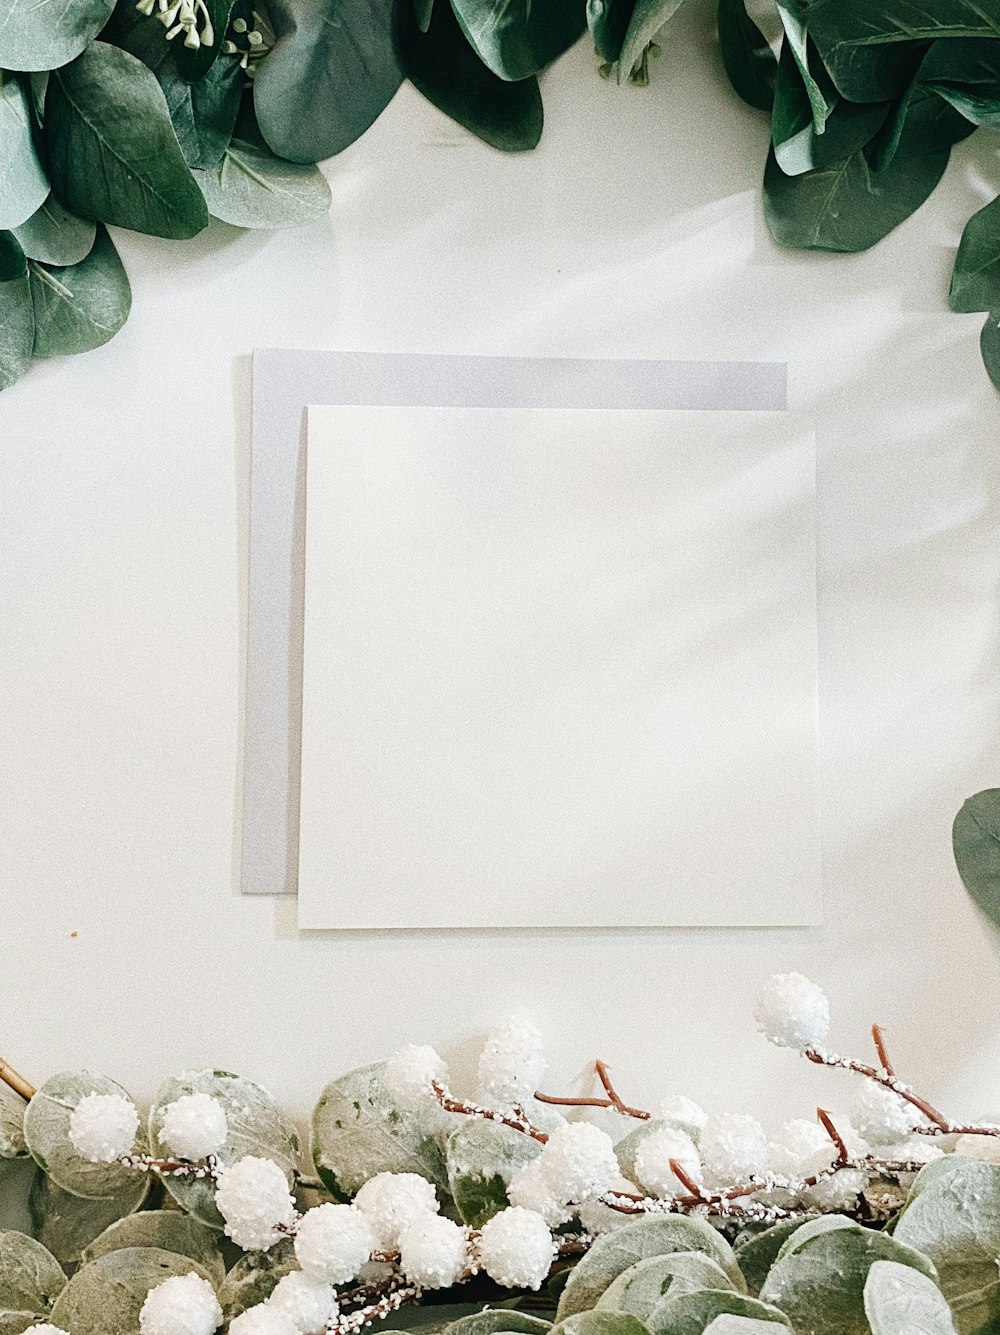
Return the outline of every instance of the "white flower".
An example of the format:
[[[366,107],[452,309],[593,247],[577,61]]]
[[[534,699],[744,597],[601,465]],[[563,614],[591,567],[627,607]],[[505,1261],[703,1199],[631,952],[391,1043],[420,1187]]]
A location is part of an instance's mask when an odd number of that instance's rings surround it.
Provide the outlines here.
[[[223,1313],[212,1284],[192,1271],[186,1275],[170,1277],[151,1289],[144,1302],[139,1315],[140,1335],[212,1335],[223,1322]]]
[[[531,1098],[542,1083],[546,1067],[541,1035],[536,1026],[523,1016],[514,1016],[490,1031],[479,1060],[478,1073],[480,1089],[485,1098],[505,1105],[520,1104]]]
[[[541,1156],[530,1162],[513,1176],[507,1187],[508,1198],[512,1204],[537,1212],[550,1227],[556,1227],[572,1218],[571,1212],[565,1208],[567,1203],[554,1197],[549,1181],[542,1168]]]
[[[550,1230],[544,1218],[536,1212],[519,1207],[509,1207],[494,1216],[483,1225],[478,1246],[479,1259],[483,1268],[490,1277],[505,1287],[522,1287],[538,1290],[548,1274],[556,1251]]]
[[[579,1203],[604,1193],[621,1172],[611,1138],[599,1128],[587,1122],[565,1123],[551,1133],[538,1160],[542,1176],[556,1201]]]
[[[708,1119],[705,1111],[700,1105],[686,1096],[677,1094],[661,1100],[655,1114],[656,1118],[667,1122],[675,1128],[684,1132],[696,1142]]]
[[[228,1326],[228,1335],[300,1335],[298,1329],[287,1315],[267,1304],[260,1304],[234,1317]]]
[[[403,1231],[399,1240],[400,1266],[407,1279],[418,1287],[433,1289],[449,1287],[456,1282],[468,1264],[466,1233],[462,1228],[440,1215],[422,1214]]]
[[[181,1096],[164,1108],[161,1125],[161,1137],[172,1153],[182,1159],[197,1162],[217,1153],[225,1143],[228,1135],[228,1124],[224,1107],[218,1099],[201,1091]]]
[[[914,1126],[927,1123],[918,1111],[890,1089],[869,1079],[862,1079],[857,1085],[851,1111],[852,1121],[862,1136],[873,1145],[886,1146],[895,1145],[909,1137]]]
[[[675,1160],[697,1185],[702,1181],[702,1165],[698,1150],[690,1137],[683,1131],[670,1127],[661,1127],[642,1138],[636,1151],[634,1163],[635,1174],[643,1189],[662,1199],[670,1199],[687,1193],[688,1189],[675,1174],[670,1165]]]
[[[352,1205],[326,1203],[308,1210],[298,1222],[294,1244],[296,1257],[303,1271],[314,1280],[331,1284],[347,1283],[355,1278],[375,1248],[375,1238],[367,1218]]]
[[[426,1045],[410,1045],[400,1049],[386,1062],[384,1076],[386,1087],[403,1109],[411,1111],[417,1111],[437,1102],[432,1087],[433,1082],[446,1087],[448,1080],[448,1067],[434,1048]]]
[[[963,1134],[957,1140],[954,1147],[954,1153],[974,1158],[987,1163],[1000,1163],[1000,1137],[988,1135],[981,1135]]]
[[[707,1185],[717,1189],[745,1182],[763,1173],[768,1153],[768,1142],[762,1126],[748,1114],[729,1113],[710,1117],[699,1138],[699,1148]]]
[[[433,1184],[418,1174],[381,1172],[365,1183],[354,1198],[354,1206],[363,1213],[371,1227],[377,1248],[390,1251],[398,1249],[400,1234],[415,1220],[438,1213],[439,1205]]]
[[[290,1228],[296,1217],[295,1204],[283,1172],[273,1160],[247,1155],[234,1165],[224,1170],[219,1177],[214,1201],[225,1222],[225,1233],[239,1246],[248,1251],[266,1251],[283,1238],[279,1227]]]
[[[801,1051],[818,1046],[824,1042],[829,1030],[829,1002],[824,992],[801,974],[793,972],[773,975],[759,992],[754,1013],[758,1026],[770,1042],[778,1046],[788,1047]]]
[[[317,1281],[301,1271],[292,1271],[281,1278],[268,1299],[268,1305],[290,1319],[297,1330],[305,1335],[315,1335],[340,1313],[334,1290],[330,1284]]]
[[[76,1152],[84,1159],[93,1163],[111,1163],[131,1152],[140,1123],[139,1114],[130,1100],[122,1095],[92,1093],[83,1097],[73,1110],[69,1122],[69,1138]]]

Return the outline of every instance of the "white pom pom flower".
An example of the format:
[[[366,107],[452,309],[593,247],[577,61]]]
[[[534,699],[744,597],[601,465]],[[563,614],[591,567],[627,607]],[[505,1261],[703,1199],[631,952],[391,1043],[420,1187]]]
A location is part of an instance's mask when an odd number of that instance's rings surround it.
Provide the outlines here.
[[[296,1218],[295,1204],[284,1173],[272,1160],[254,1156],[246,1156],[222,1172],[217,1183],[215,1203],[225,1222],[225,1233],[239,1246],[248,1251],[267,1251],[283,1238],[281,1230],[289,1228]]]
[[[508,1198],[512,1205],[519,1206],[539,1214],[550,1227],[554,1228],[568,1221],[572,1216],[566,1206],[566,1202],[556,1198],[539,1157],[529,1163],[512,1177],[507,1188]]]
[[[384,1077],[387,1088],[402,1108],[411,1111],[419,1111],[437,1103],[432,1087],[434,1083],[447,1087],[449,1069],[434,1048],[426,1045],[409,1045],[397,1051],[386,1063]]]
[[[819,1047],[825,1040],[829,1031],[830,1018],[828,998],[821,989],[800,973],[791,972],[772,976],[758,994],[754,1015],[759,1028],[770,1042],[781,1047],[788,1047],[799,1051]]]
[[[661,1100],[655,1114],[656,1118],[666,1122],[673,1127],[686,1133],[696,1143],[708,1119],[707,1113],[699,1104],[684,1095],[676,1094]]]
[[[710,1117],[699,1139],[699,1147],[707,1185],[717,1189],[745,1182],[764,1173],[768,1155],[768,1141],[762,1126],[751,1116],[737,1112]]]
[[[366,1218],[371,1227],[377,1248],[390,1251],[398,1248],[401,1233],[417,1220],[438,1213],[439,1205],[433,1184],[418,1174],[382,1172],[363,1185],[355,1197],[354,1205]]]
[[[851,1111],[852,1121],[860,1134],[872,1145],[891,1146],[909,1138],[913,1128],[927,1122],[916,1109],[891,1090],[871,1080],[865,1079],[857,1083]]]
[[[202,1091],[181,1096],[164,1108],[161,1124],[161,1137],[172,1153],[181,1159],[197,1162],[218,1153],[225,1143],[228,1135],[228,1123],[224,1107],[218,1099]]]
[[[302,1335],[315,1335],[323,1330],[340,1313],[334,1290],[330,1284],[317,1281],[301,1271],[292,1271],[281,1278],[267,1301],[268,1306],[278,1311],[288,1318]]]
[[[538,1160],[542,1176],[556,1201],[581,1203],[604,1193],[621,1172],[612,1141],[605,1131],[587,1122],[565,1123],[551,1133]]]
[[[354,1205],[325,1203],[308,1210],[298,1222],[294,1244],[296,1258],[303,1271],[315,1281],[333,1285],[347,1283],[355,1278],[375,1248],[375,1238],[369,1221]]]
[[[436,1289],[448,1287],[455,1283],[468,1265],[468,1245],[465,1230],[443,1216],[425,1213],[410,1224],[402,1233],[399,1240],[400,1266],[407,1279],[419,1288]]]
[[[671,1160],[676,1161],[693,1182],[700,1184],[703,1176],[700,1155],[690,1136],[676,1128],[665,1126],[651,1132],[642,1138],[636,1151],[634,1163],[635,1176],[644,1190],[661,1199],[668,1200],[687,1193],[688,1189],[671,1168]]]
[[[521,1287],[538,1290],[548,1275],[556,1250],[550,1230],[544,1218],[536,1212],[520,1207],[509,1207],[494,1216],[483,1225],[478,1246],[479,1261],[486,1273],[498,1283],[506,1287]]]
[[[479,1085],[484,1101],[491,1101],[508,1106],[522,1103],[532,1098],[542,1083],[546,1068],[542,1037],[536,1026],[523,1016],[514,1016],[496,1027],[489,1034],[480,1057],[478,1069]]]
[[[223,1313],[212,1284],[192,1271],[186,1275],[169,1277],[149,1291],[140,1311],[139,1322],[141,1335],[212,1335],[223,1322]]]
[[[228,1328],[228,1335],[300,1335],[298,1329],[286,1314],[268,1304],[260,1304],[245,1311],[232,1319]]]
[[[95,1092],[84,1096],[72,1111],[69,1122],[69,1138],[79,1157],[93,1163],[111,1163],[131,1152],[140,1123],[139,1114],[129,1098],[116,1094],[100,1094]]]

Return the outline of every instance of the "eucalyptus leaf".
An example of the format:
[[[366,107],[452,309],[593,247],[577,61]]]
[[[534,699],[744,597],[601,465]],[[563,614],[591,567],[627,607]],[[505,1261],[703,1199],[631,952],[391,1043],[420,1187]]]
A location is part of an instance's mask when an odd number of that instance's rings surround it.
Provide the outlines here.
[[[316,166],[287,162],[275,156],[267,147],[233,138],[217,167],[194,175],[212,216],[235,226],[254,229],[302,225],[326,217],[332,198],[326,179]]]
[[[77,1335],[140,1335],[139,1313],[150,1290],[169,1278],[194,1273],[208,1281],[209,1277],[191,1258],[156,1248],[127,1248],[111,1252],[80,1268],[70,1280],[56,1302],[50,1318],[53,1325]]]
[[[870,1267],[864,1288],[864,1306],[873,1335],[935,1335],[957,1335],[948,1303],[935,1283],[912,1268],[892,1261],[877,1261]]]
[[[253,1252],[242,1256],[227,1273],[219,1295],[225,1321],[230,1321],[241,1312],[267,1301],[282,1276],[299,1269],[292,1241],[283,1241],[266,1252]]]
[[[203,79],[219,58],[235,0],[204,0],[211,24],[211,41],[205,41],[204,36],[197,47],[189,48],[178,40],[176,57],[177,65],[182,77],[193,83]]]
[[[598,55],[607,63],[612,64],[618,61],[629,23],[636,6],[637,0],[587,0],[586,7],[587,25]]]
[[[279,40],[261,64],[254,79],[254,104],[260,131],[275,154],[297,163],[314,163],[342,151],[368,129],[392,99],[402,80],[392,41],[392,0],[273,0],[267,7]]]
[[[813,129],[818,136],[823,134],[827,119],[837,99],[837,94],[821,62],[816,61],[818,68],[814,75],[812,67],[812,57],[805,25],[801,17],[788,5],[777,4],[777,9],[784,31],[782,55],[788,54],[799,73],[802,87],[808,102]]]
[[[635,1264],[616,1278],[597,1301],[597,1309],[608,1309],[626,1312],[648,1323],[658,1304],[667,1296],[673,1297],[703,1289],[738,1291],[746,1289],[741,1277],[739,1284],[715,1261],[704,1253],[692,1251],[653,1257]]]
[[[21,79],[0,69],[0,230],[21,226],[40,206],[49,192],[48,182],[35,146],[29,94]]]
[[[823,133],[817,133],[813,109],[800,71],[787,42],[783,45],[778,65],[772,120],[772,136],[776,161],[784,174],[793,176],[838,164],[870,142],[885,120],[890,103],[863,104],[853,103],[839,97],[823,72],[817,76],[831,99],[823,121]]]
[[[987,316],[980,335],[980,350],[984,366],[990,379],[996,388],[1000,390],[1000,313],[994,312]],[[989,914],[995,923],[1000,924],[1000,885],[994,883],[986,901],[993,907],[987,908],[985,903],[979,902],[978,896],[984,893],[989,887],[980,880],[974,890],[967,880],[965,884],[982,909]]]
[[[956,816],[953,826],[953,851],[958,870],[965,887],[975,903],[996,925],[1000,926],[1000,789],[986,789],[968,798]],[[1000,388],[1000,330],[992,314],[985,323],[981,337],[981,348],[984,362],[993,382]],[[987,206],[996,217],[996,201]],[[1000,309],[1000,302],[986,309]]]
[[[0,1310],[44,1313],[50,1310],[66,1284],[66,1278],[57,1260],[42,1244],[23,1233],[8,1230],[0,1232]]]
[[[132,54],[103,42],[93,42],[82,56],[52,75],[45,103],[45,140],[53,178],[62,203],[81,216],[168,238],[191,237],[208,225],[208,210],[183,156],[161,87],[150,70]]]
[[[614,1150],[622,1176],[632,1182],[636,1180],[635,1160],[640,1146],[647,1136],[671,1125],[668,1120],[654,1118],[641,1123],[615,1144]]]
[[[426,32],[430,25],[433,13],[434,4],[434,0],[413,0],[413,14],[418,27],[422,32]]]
[[[80,262],[92,251],[96,236],[96,223],[81,219],[70,212],[50,194],[36,212],[13,231],[29,259],[56,266],[69,266]]]
[[[131,291],[128,279],[107,229],[99,225],[93,248],[87,257],[76,265],[55,268],[32,261],[28,263],[35,324],[34,355],[41,358],[90,351],[109,341],[125,323],[131,307]]]
[[[755,1318],[731,1314],[719,1314],[705,1329],[705,1335],[772,1335],[776,1323]]]
[[[452,7],[462,29],[478,56],[491,71],[502,79],[514,81],[526,79],[536,74],[572,45],[583,32],[586,22],[585,7],[579,0],[545,0],[545,4],[531,0],[451,0]]]
[[[949,303],[953,311],[966,312],[989,311],[1000,307],[1000,195],[974,214],[965,226],[956,257],[949,296]],[[988,822],[991,803],[981,801],[981,794],[969,801],[975,805],[963,820],[963,830],[968,829],[975,837],[969,844],[970,848],[980,847],[990,856],[991,840],[984,837],[991,827]]]
[[[996,1263],[1000,1250],[1000,1166],[954,1154],[934,1163],[934,1173],[921,1169],[893,1235],[896,1242],[918,1249],[936,1266],[941,1289],[949,1300],[979,1290],[997,1279]]]
[[[0,0],[0,69],[31,72],[55,69],[73,60],[101,30],[111,16],[116,0]]]
[[[0,1086],[0,1159],[15,1159],[24,1157],[28,1153],[23,1130],[25,1106],[24,1101],[5,1086]],[[12,262],[16,270],[15,278],[26,274],[26,266],[22,257],[18,258],[15,251]],[[2,293],[2,277],[0,277],[0,293]],[[2,335],[0,335],[0,347],[2,347]]]
[[[637,0],[619,55],[617,76],[619,85],[624,84],[640,61],[646,48],[681,5],[684,0]]]
[[[761,110],[770,110],[773,104],[776,61],[767,40],[747,13],[745,0],[718,0],[718,27],[722,60],[731,86],[748,105]]]
[[[676,1296],[669,1294],[659,1303],[649,1317],[648,1324],[653,1335],[701,1335],[716,1317],[723,1314],[735,1315],[766,1322],[781,1329],[789,1329],[791,1324],[783,1313],[773,1306],[754,1298],[727,1290],[703,1289]]]
[[[974,125],[1000,129],[1000,43],[992,38],[970,38],[935,43],[924,62],[924,81]]]
[[[134,1182],[129,1192],[122,1196],[97,1200],[78,1197],[57,1187],[40,1168],[32,1181],[28,1202],[34,1234],[62,1265],[78,1263],[86,1247],[111,1224],[139,1209],[147,1198],[151,1181],[149,1173],[133,1174]]]
[[[45,1313],[21,1312],[6,1310],[0,1310],[0,1335],[21,1335],[30,1328],[44,1319]]]
[[[37,1163],[59,1187],[75,1195],[92,1198],[121,1196],[133,1189],[136,1171],[117,1164],[90,1163],[76,1152],[70,1140],[69,1129],[71,1114],[79,1102],[91,1093],[129,1097],[120,1085],[104,1076],[81,1070],[58,1073],[45,1082],[30,1101],[25,1114],[24,1131],[29,1151]],[[140,1134],[136,1143],[137,1150],[142,1150],[144,1143]],[[68,306],[68,302],[59,297],[59,305]]]
[[[605,1309],[592,1309],[575,1314],[564,1319],[554,1329],[555,1335],[650,1335],[649,1328],[635,1317],[624,1313]]]
[[[495,1122],[466,1118],[448,1136],[445,1149],[449,1189],[464,1223],[478,1229],[490,1218],[508,1205],[506,1188],[513,1176],[541,1153],[542,1147],[536,1140]]]
[[[128,1248],[156,1248],[192,1258],[210,1277],[218,1290],[225,1277],[225,1268],[216,1232],[189,1215],[177,1210],[156,1210],[133,1214],[112,1224],[84,1249],[81,1259],[86,1265],[111,1252]]]
[[[980,1289],[953,1296],[949,1304],[957,1330],[963,1335],[995,1335],[1000,1328],[1000,1281],[992,1281]]]
[[[800,1218],[792,1218],[773,1225],[735,1248],[736,1259],[752,1295],[759,1293],[768,1273],[788,1239],[807,1222]]]
[[[488,1308],[481,1311],[464,1316],[449,1323],[446,1329],[450,1335],[502,1335],[505,1331],[515,1335],[544,1335],[553,1328],[552,1323],[526,1313],[504,1308]]]

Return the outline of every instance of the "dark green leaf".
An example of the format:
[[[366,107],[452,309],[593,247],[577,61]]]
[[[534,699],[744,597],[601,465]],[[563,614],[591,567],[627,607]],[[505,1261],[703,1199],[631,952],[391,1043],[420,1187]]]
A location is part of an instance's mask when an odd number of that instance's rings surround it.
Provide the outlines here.
[[[718,27],[722,59],[730,83],[739,96],[749,105],[762,110],[770,110],[774,102],[775,58],[763,34],[747,14],[744,0],[718,0]]]
[[[426,34],[421,33],[405,5],[400,5],[397,29],[397,49],[402,69],[422,94],[441,110],[489,144],[506,151],[528,150],[537,146],[543,126],[543,107],[536,77],[513,82],[502,79],[485,66],[468,43],[448,3],[438,4]]]
[[[202,79],[214,65],[220,53],[225,37],[234,0],[204,0],[211,22],[211,42],[206,42],[203,28],[201,44],[196,48],[187,48],[179,38],[174,39],[177,46],[176,63],[179,71],[183,77],[192,82]]]
[[[868,0],[818,0],[804,9],[806,26],[838,90],[847,98],[857,101],[877,101],[902,96],[926,50],[926,40],[946,35],[944,22],[939,26],[935,14],[957,6],[965,8],[971,16],[973,6],[964,0],[896,0],[875,4]]]
[[[49,1320],[60,1328],[80,1335],[140,1335],[139,1314],[149,1291],[168,1278],[193,1273],[210,1280],[209,1276],[190,1258],[155,1248],[128,1248],[108,1253],[76,1272],[59,1297]]]
[[[104,26],[113,11],[115,0],[29,0],[0,0],[0,69],[25,71],[45,71],[64,65],[79,55]]]
[[[51,194],[39,209],[22,225],[13,230],[28,258],[59,266],[76,264],[90,253],[96,236],[96,223],[78,218],[63,207]]]
[[[1000,196],[973,214],[965,226],[956,257],[949,296],[951,309],[960,312],[990,311],[1000,307]]]
[[[1000,315],[991,312],[984,324],[980,337],[980,349],[983,362],[990,379],[996,388],[1000,390]],[[994,889],[992,901],[994,907],[990,915],[1000,926],[1000,883]]]
[[[33,136],[29,95],[22,80],[0,69],[0,229],[14,228],[25,222],[40,206],[48,193],[48,183],[37,153]]]
[[[946,42],[935,43],[924,62],[923,81],[953,105],[956,110],[974,124],[991,128],[1000,128],[1000,43],[995,39],[953,39]]]
[[[618,60],[631,18],[636,6],[636,0],[587,0],[586,9],[588,27],[598,55],[609,64],[614,64]]]
[[[540,1154],[541,1146],[533,1139],[494,1122],[465,1118],[448,1136],[445,1146],[449,1188],[464,1223],[474,1228],[481,1228],[484,1223],[508,1205],[507,1186],[514,1175]]]
[[[645,49],[680,6],[683,0],[637,0],[619,55],[618,70],[618,84],[624,84],[642,58]]]
[[[422,32],[426,32],[429,28],[432,16],[434,0],[413,0],[413,14],[418,27]]]
[[[153,74],[134,55],[102,42],[94,42],[76,61],[53,74],[46,99],[45,136],[51,168],[64,204],[81,216],[168,238],[191,237],[208,225],[208,210],[181,152],[162,90]]]
[[[955,819],[953,827],[953,846],[955,859],[963,884],[978,907],[996,924],[1000,927],[1000,789],[986,789],[966,800]],[[986,321],[981,338],[983,358],[991,378],[1000,389],[1000,335],[995,316],[991,315]]]
[[[63,1265],[78,1263],[84,1249],[109,1225],[140,1208],[150,1190],[150,1174],[134,1174],[134,1182],[125,1196],[104,1198],[100,1200],[80,1198],[60,1189],[39,1168],[32,1181],[29,1199],[29,1207],[34,1235]]]
[[[80,353],[100,347],[114,336],[126,321],[131,305],[131,293],[128,279],[113,243],[105,228],[100,226],[91,253],[82,261],[70,267],[54,268],[32,261],[29,265],[35,324],[34,356],[43,357]]]
[[[913,156],[948,148],[974,132],[974,125],[934,90],[933,79],[941,64],[939,53],[947,48],[948,43],[943,42],[932,45],[910,85],[888,118],[869,155],[873,168],[880,171],[889,165],[895,155]]]
[[[342,151],[368,129],[392,99],[402,79],[392,43],[392,0],[273,0],[268,9],[278,38],[275,47],[261,64],[254,79],[254,102],[261,133],[275,154],[297,163],[314,163]]]
[[[889,103],[865,104],[853,103],[839,97],[821,67],[817,74],[822,86],[821,96],[828,92],[830,100],[822,134],[816,132],[813,110],[799,68],[787,39],[783,45],[778,66],[772,122],[772,134],[777,162],[786,175],[794,176],[840,163],[869,142],[885,120]]]
[[[247,228],[272,228],[299,225],[320,219],[327,214],[331,201],[330,188],[317,166],[292,163],[278,158],[266,147],[234,138],[218,166],[208,171],[197,171],[195,175],[212,215],[232,225]]]
[[[584,30],[586,19],[584,5],[578,0],[501,0],[451,0],[455,14],[470,43],[483,62],[500,78],[513,81],[525,79],[537,73],[573,44]]]
[[[791,178],[782,172],[773,153],[769,157],[764,180],[764,209],[770,230],[779,244],[806,249],[851,252],[864,250],[878,242],[924,203],[944,173],[949,155],[948,150],[911,159],[897,159],[884,172],[874,173],[861,150],[838,164]]]
[[[803,20],[789,7],[778,4],[777,9],[785,32],[782,55],[790,56],[797,68],[801,78],[801,83],[809,104],[814,130],[819,136],[823,133],[826,121],[837,99],[836,91],[821,62],[816,59],[816,73],[812,68],[815,53],[811,50]]]

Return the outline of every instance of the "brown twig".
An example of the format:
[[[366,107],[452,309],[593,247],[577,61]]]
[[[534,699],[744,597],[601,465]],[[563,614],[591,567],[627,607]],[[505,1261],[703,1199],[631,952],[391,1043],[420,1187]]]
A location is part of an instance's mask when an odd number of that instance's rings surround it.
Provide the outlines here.
[[[518,1111],[508,1114],[463,1100],[456,1099],[439,1082],[433,1081],[432,1088],[435,1096],[442,1107],[447,1111],[496,1122],[528,1136],[544,1145],[549,1139],[548,1134],[533,1125],[523,1112]]]
[[[833,1122],[831,1116],[823,1108],[817,1108],[817,1116],[824,1129],[831,1139],[838,1152],[838,1164],[842,1166],[848,1162],[850,1157],[846,1144]]]
[[[159,1159],[148,1154],[130,1154],[121,1157],[118,1161],[122,1166],[140,1171],[152,1173],[160,1177],[190,1177],[195,1179],[216,1181],[220,1173],[218,1161],[214,1155],[200,1162],[195,1162],[183,1160]]]
[[[650,1112],[627,1105],[619,1096],[610,1078],[606,1064],[599,1058],[595,1063],[595,1070],[607,1094],[606,1098],[597,1097],[551,1096],[536,1090],[533,1097],[540,1102],[558,1106],[612,1108],[622,1115],[642,1120],[648,1120],[652,1117]]]
[[[895,1072],[889,1057],[883,1032],[879,1024],[873,1024],[871,1031],[877,1054],[885,1074],[890,1078],[895,1078]]]
[[[865,1063],[810,1047],[804,1050],[804,1055],[815,1064],[846,1069],[863,1076],[891,1091],[922,1113],[935,1129],[924,1134],[952,1134],[956,1128],[931,1104],[899,1081],[895,1076],[887,1074]],[[1000,1134],[999,1127],[988,1134]]]
[[[27,1079],[22,1076],[7,1063],[0,1058],[0,1080],[26,1101],[31,1101],[36,1091]]]

